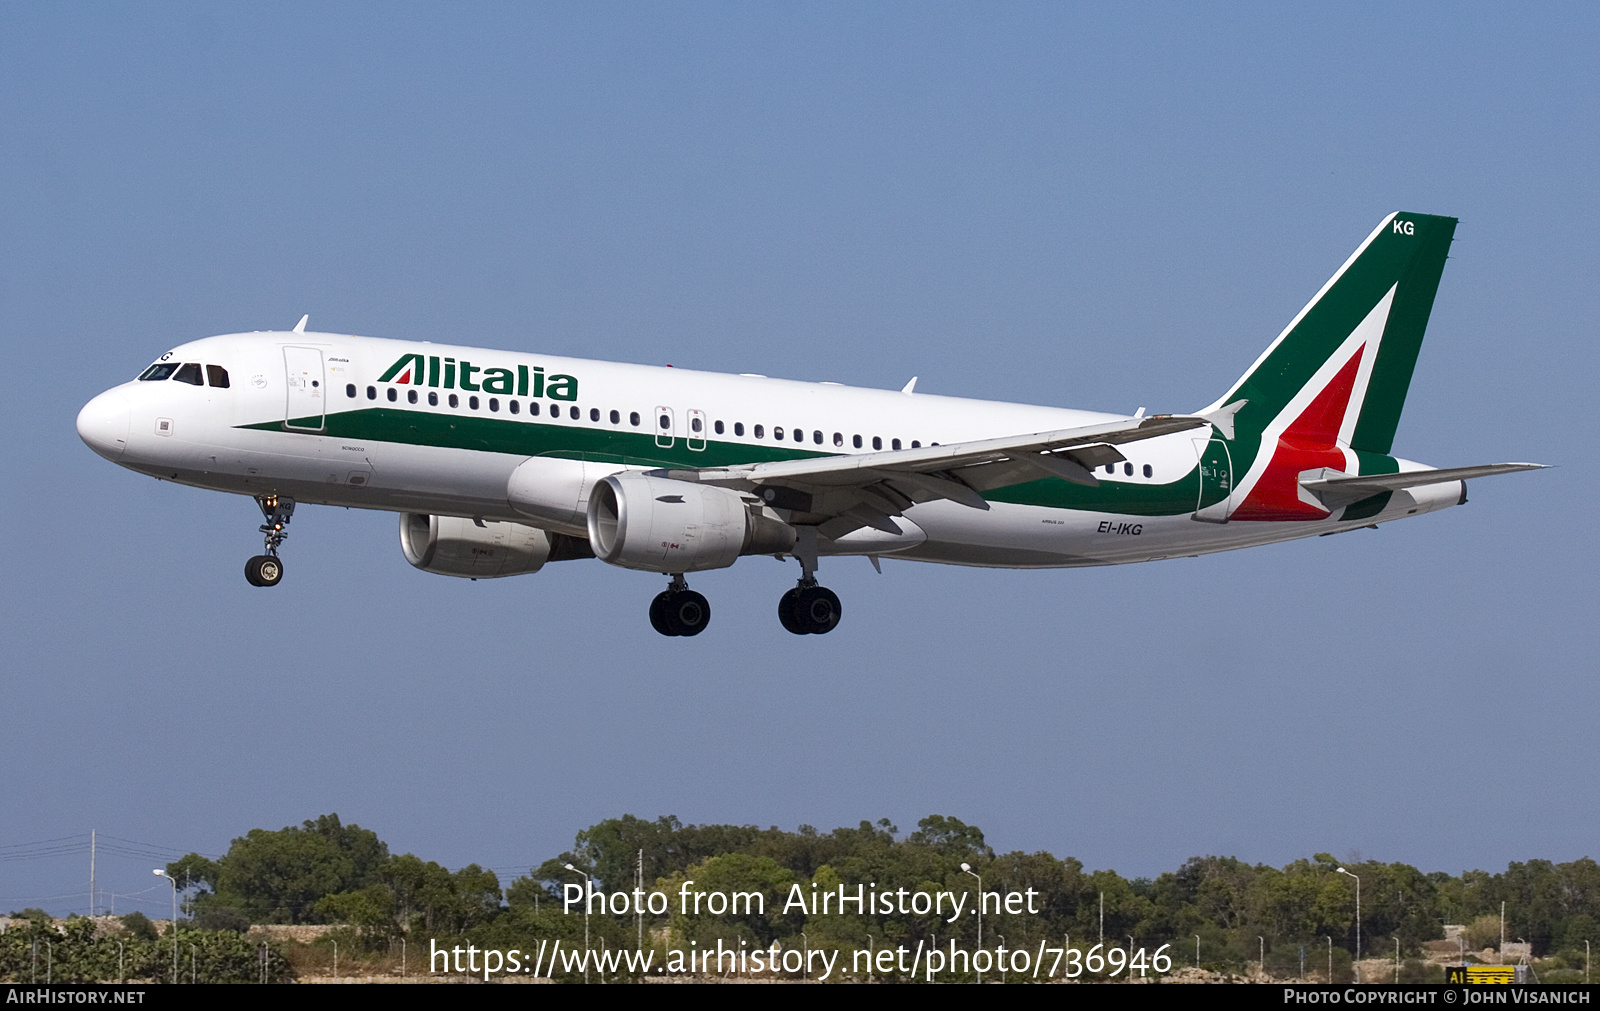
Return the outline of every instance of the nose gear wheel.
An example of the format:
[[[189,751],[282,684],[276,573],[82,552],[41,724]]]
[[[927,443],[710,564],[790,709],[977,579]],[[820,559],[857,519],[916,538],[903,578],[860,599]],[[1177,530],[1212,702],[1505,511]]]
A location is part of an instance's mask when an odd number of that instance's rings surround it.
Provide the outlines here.
[[[265,587],[275,586],[281,581],[284,569],[282,561],[278,556],[278,549],[288,535],[286,529],[292,517],[295,506],[294,500],[274,495],[266,495],[255,498],[266,520],[259,529],[264,536],[264,554],[254,556],[247,561],[245,568],[246,579],[252,586]]]

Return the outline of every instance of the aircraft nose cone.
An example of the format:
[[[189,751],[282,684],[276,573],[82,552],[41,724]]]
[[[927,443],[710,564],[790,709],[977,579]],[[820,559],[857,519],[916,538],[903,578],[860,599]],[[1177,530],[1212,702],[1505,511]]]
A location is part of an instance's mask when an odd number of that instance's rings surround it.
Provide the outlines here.
[[[99,455],[111,460],[119,459],[126,448],[130,427],[130,408],[126,396],[119,391],[109,391],[96,397],[83,407],[77,418],[77,430],[82,440]]]

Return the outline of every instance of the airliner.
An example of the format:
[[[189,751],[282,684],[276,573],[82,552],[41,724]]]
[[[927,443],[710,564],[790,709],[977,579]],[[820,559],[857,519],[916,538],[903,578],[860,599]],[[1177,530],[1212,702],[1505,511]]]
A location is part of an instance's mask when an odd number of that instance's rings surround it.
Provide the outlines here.
[[[778,621],[793,634],[827,634],[841,620],[841,601],[815,577],[822,558],[853,555],[983,567],[1044,568],[1109,565],[1197,555],[1357,529],[1463,504],[1468,479],[1539,468],[1527,462],[1436,469],[1390,455],[1398,423],[1457,221],[1447,217],[1396,212],[1385,219],[1227,392],[1193,414],[1120,415],[917,393],[914,379],[897,391],[307,331],[307,317],[291,330],[212,336],[172,348],[137,376],[89,401],[76,420],[81,439],[100,456],[152,478],[254,497],[263,515],[264,550],[245,565],[249,584],[270,588],[284,577],[280,548],[298,504],[395,511],[404,558],[426,572],[475,579],[534,573],[550,562],[588,558],[669,578],[648,606],[651,625],[665,636],[695,636],[708,626],[711,606],[685,578],[757,554],[798,561],[801,577],[779,598]]]

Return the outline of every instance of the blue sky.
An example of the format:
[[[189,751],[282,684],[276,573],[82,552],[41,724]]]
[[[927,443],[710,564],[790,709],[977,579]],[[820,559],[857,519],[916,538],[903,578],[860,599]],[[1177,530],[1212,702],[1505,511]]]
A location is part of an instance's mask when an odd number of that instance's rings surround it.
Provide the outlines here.
[[[517,871],[568,846],[576,829],[621,813],[792,827],[949,814],[980,825],[998,849],[1048,850],[1133,876],[1211,852],[1278,864],[1323,850],[1450,870],[1595,855],[1594,503],[1597,89],[1600,16],[1587,6],[1149,6],[1105,12],[1062,5],[11,5],[0,7],[0,335],[10,365],[0,488],[0,847],[97,830],[182,851],[223,852],[232,836],[333,811],[426,858]],[[470,583],[417,573],[400,556],[393,515],[307,508],[296,516],[283,586],[255,591],[239,570],[259,544],[252,502],[139,478],[92,455],[72,428],[80,405],[185,339],[312,321],[312,328],[897,388],[1115,411],[1195,409],[1225,390],[1384,214],[1397,209],[1461,217],[1395,450],[1440,467],[1531,458],[1560,469],[1473,483],[1469,507],[1378,530],[1199,559],[1099,570],[1011,572],[828,560],[821,575],[844,598],[845,622],[829,637],[790,637],[772,613],[794,567],[759,558],[695,579],[716,610],[707,634],[669,642],[644,621],[657,579],[592,563],[560,563],[528,578]],[[77,856],[0,862],[0,908],[83,909],[85,867]],[[101,886],[162,908],[145,859],[103,862]]]

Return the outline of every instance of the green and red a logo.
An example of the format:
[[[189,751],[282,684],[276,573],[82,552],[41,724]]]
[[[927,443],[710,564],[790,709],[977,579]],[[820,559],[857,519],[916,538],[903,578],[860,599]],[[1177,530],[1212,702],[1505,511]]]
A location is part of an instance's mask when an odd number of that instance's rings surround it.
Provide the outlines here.
[[[1246,521],[1320,520],[1330,515],[1321,502],[1300,488],[1300,473],[1321,468],[1353,474],[1392,472],[1397,466],[1389,455],[1457,219],[1417,214],[1395,214],[1384,221],[1228,393],[1208,410],[1245,400],[1235,416],[1234,441],[1230,444],[1234,482],[1227,519]]]

